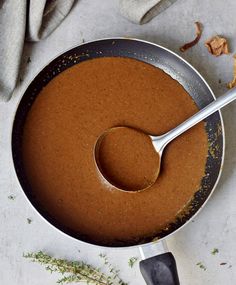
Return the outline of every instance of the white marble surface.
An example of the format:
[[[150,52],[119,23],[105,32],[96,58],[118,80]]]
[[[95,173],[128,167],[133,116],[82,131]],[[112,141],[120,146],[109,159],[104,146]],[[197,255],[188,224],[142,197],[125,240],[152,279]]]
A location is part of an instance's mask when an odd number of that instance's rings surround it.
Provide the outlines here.
[[[37,72],[51,59],[64,50],[74,45],[81,43],[82,38],[87,41],[105,37],[120,36],[135,37],[152,41],[180,53],[178,49],[180,45],[193,37],[194,28],[193,24],[197,19],[204,24],[204,32],[200,44],[182,55],[186,59],[198,69],[210,84],[217,96],[225,91],[225,83],[231,80],[233,63],[232,56],[223,56],[219,58],[215,58],[209,55],[203,44],[204,40],[215,34],[222,34],[230,38],[230,48],[232,52],[236,52],[236,27],[235,20],[236,2],[232,0],[223,1],[219,0],[179,0],[171,7],[149,23],[142,26],[135,25],[122,18],[119,14],[116,1],[106,0],[80,0],[69,16],[53,34],[44,41],[34,44],[27,44],[24,51],[24,62],[30,55],[32,62],[23,68],[21,75],[23,81],[16,91],[13,98],[8,104],[0,104],[0,285],[23,285],[56,284],[56,275],[50,275],[40,265],[30,263],[22,258],[23,252],[44,250],[58,257],[81,258],[95,265],[99,263],[98,253],[106,252],[114,264],[121,269],[121,276],[132,285],[140,285],[144,284],[137,265],[132,269],[127,266],[128,257],[139,256],[138,249],[112,250],[95,248],[71,239],[54,229],[39,217],[29,204],[23,194],[18,183],[13,170],[10,153],[10,147],[11,125],[15,109],[25,87]],[[226,130],[226,152],[225,163],[221,180],[209,203],[195,219],[183,229],[168,239],[168,245],[174,254],[178,264],[179,274],[182,285],[198,285],[207,284],[211,285],[236,284],[236,193],[235,189],[236,181],[236,128],[235,124],[236,116],[236,102],[223,110]],[[208,270],[204,271],[195,265],[200,261],[205,265]],[[213,256],[210,251],[215,247],[219,249],[219,253]],[[15,195],[15,200],[9,200],[8,195]],[[31,218],[33,223],[27,224],[27,218]],[[4,67],[1,67],[0,72],[4,72]],[[226,265],[219,264],[226,261]]]

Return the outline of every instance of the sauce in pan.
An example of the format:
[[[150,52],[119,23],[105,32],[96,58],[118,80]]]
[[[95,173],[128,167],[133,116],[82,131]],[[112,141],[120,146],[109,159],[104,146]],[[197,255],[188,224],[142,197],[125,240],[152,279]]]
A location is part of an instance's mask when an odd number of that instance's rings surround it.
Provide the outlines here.
[[[96,161],[103,176],[113,185],[125,191],[139,191],[151,186],[157,179],[160,168],[160,160],[158,152],[156,152],[150,137],[139,130],[128,127],[117,127],[108,130],[100,137],[96,146]]]
[[[105,130],[117,126],[131,126],[150,134],[157,135],[163,134],[195,113],[198,109],[193,100],[180,84],[161,70],[150,65],[133,59],[117,58],[103,58],[88,60],[69,68],[50,81],[37,97],[27,116],[23,134],[23,159],[25,171],[34,194],[41,206],[59,223],[85,237],[90,241],[101,244],[114,244],[124,241],[136,240],[154,235],[176,220],[177,216],[188,203],[200,186],[201,180],[204,175],[207,156],[207,137],[203,121],[176,139],[167,146],[162,157],[161,171],[157,180],[153,186],[139,193],[120,191],[107,185],[98,174],[93,155],[96,140]],[[132,165],[127,151],[127,164],[123,163],[123,167],[127,167],[128,180],[131,168],[135,169],[136,165]],[[133,143],[133,152],[142,152],[142,143]],[[106,155],[113,155],[108,150]]]

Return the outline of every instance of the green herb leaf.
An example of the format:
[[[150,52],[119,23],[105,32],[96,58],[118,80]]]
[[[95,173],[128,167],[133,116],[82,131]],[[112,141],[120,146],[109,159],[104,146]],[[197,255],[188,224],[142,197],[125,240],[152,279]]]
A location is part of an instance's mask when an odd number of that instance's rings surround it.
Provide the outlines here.
[[[106,275],[100,271],[100,269],[86,263],[82,261],[69,261],[65,259],[58,259],[51,256],[41,251],[40,251],[36,253],[28,253],[23,255],[23,257],[27,258],[34,262],[44,265],[46,270],[50,271],[52,273],[57,272],[63,275],[63,277],[57,281],[58,284],[62,284],[76,282],[87,282],[87,284],[106,285],[118,285],[116,284],[124,285],[128,285],[120,279],[118,275],[114,276],[114,274]],[[109,268],[111,266],[107,259],[106,255],[105,258]],[[104,255],[101,256],[104,258]]]
[[[108,279],[109,282],[108,285],[117,284],[117,282],[121,285],[127,285],[127,283],[124,283],[120,277],[119,278],[119,273],[120,271],[115,268],[109,261],[107,255],[103,253],[100,253],[99,256],[103,261],[105,267],[106,266],[110,274],[107,279]]]
[[[32,223],[32,219],[28,218],[27,219],[28,224],[31,224]]]
[[[128,260],[128,264],[132,269],[134,265],[137,261],[139,259],[136,257],[132,257]]]
[[[217,248],[214,248],[211,252],[212,255],[215,255],[220,252],[219,251]]]
[[[9,200],[15,200],[16,196],[10,195],[8,197]]]
[[[205,272],[207,268],[201,263],[203,262],[199,262],[195,265],[199,266],[199,268],[204,270]]]

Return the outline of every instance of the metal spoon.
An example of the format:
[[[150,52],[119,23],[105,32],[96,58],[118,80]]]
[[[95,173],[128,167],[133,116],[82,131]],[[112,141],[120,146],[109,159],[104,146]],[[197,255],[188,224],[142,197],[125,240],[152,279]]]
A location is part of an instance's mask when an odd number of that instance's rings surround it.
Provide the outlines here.
[[[114,128],[105,131],[97,140],[95,145],[94,154],[96,164],[99,172],[101,176],[105,181],[108,185],[115,187],[119,190],[127,192],[128,191],[133,193],[138,192],[145,190],[150,187],[154,184],[159,174],[160,170],[162,153],[167,145],[168,144],[177,137],[204,119],[231,102],[236,99],[236,88],[229,91],[225,94],[221,96],[211,103],[199,111],[191,117],[179,125],[175,128],[164,134],[160,136],[152,136],[147,134],[151,139],[152,144],[156,151],[159,155],[159,165],[157,165],[157,170],[150,184],[141,189],[137,189],[136,191],[130,191],[127,189],[122,189],[113,184],[102,170],[101,166],[99,162],[99,149],[101,142],[106,134],[110,131],[116,129]],[[120,126],[116,128],[121,128]]]

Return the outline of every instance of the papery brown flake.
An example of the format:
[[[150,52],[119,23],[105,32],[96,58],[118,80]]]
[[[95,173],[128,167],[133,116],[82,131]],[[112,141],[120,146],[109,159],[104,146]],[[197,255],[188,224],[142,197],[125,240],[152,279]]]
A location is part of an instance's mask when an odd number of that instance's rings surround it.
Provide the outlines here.
[[[221,37],[217,35],[218,36],[215,36],[205,42],[205,46],[206,46],[209,52],[210,53],[215,56],[219,56],[223,54],[229,54],[229,50],[227,40],[223,37]]]
[[[197,44],[200,39],[202,34],[202,30],[201,25],[199,22],[195,22],[196,30],[196,38],[192,41],[183,45],[184,46],[180,47],[180,51],[184,52],[190,48]]]

